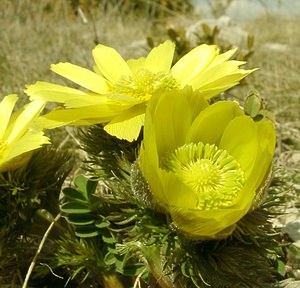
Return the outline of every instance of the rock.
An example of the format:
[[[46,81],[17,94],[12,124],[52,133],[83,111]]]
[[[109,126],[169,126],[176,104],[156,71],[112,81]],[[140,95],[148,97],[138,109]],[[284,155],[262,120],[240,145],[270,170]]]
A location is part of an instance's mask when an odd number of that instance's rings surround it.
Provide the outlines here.
[[[286,224],[286,225],[282,230],[289,235],[289,236],[294,242],[299,241],[300,241],[300,220],[296,220],[291,222],[290,222]]]
[[[248,36],[248,33],[239,26],[233,24],[229,16],[222,16],[217,19],[210,18],[201,20],[197,22],[186,28],[186,38],[190,40],[192,45],[196,46],[198,39],[197,34],[203,35],[204,33],[202,26],[204,24],[208,25],[212,29],[216,26],[220,31],[217,37],[219,41],[232,44],[234,46],[240,47],[244,43]]]

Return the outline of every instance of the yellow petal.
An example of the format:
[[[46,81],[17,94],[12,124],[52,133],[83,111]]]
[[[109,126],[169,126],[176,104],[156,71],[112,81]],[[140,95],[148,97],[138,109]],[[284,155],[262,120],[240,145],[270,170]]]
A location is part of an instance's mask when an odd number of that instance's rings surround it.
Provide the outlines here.
[[[237,48],[236,48],[229,50],[224,53],[217,55],[209,66],[211,68],[229,60],[234,54],[237,50]]]
[[[188,209],[180,207],[170,207],[171,216],[176,226],[188,236],[188,237],[198,239],[212,239],[216,238],[218,234],[226,229],[226,228],[231,227],[224,236],[229,235],[232,231],[232,225],[236,223],[244,214],[238,210],[232,209],[212,210],[202,211],[195,209]]]
[[[197,199],[196,198],[196,194],[180,181],[177,176],[173,173],[162,171],[162,176],[163,190],[159,191],[159,193],[165,193],[165,198],[167,202],[165,204],[170,207],[176,207],[187,208],[191,209],[196,208]]]
[[[257,128],[253,120],[248,116],[239,116],[230,121],[226,127],[221,139],[219,147],[222,149],[224,149],[240,163],[241,167],[245,174],[246,182],[252,170],[257,156],[258,148],[258,137]]]
[[[96,64],[101,74],[108,80],[113,83],[117,82],[122,77],[127,77],[133,75],[127,63],[115,49],[102,45],[97,45],[93,51],[93,56]]]
[[[108,88],[107,82],[104,78],[97,74],[85,68],[69,63],[59,63],[57,64],[52,64],[51,66],[51,70],[56,73],[74,82],[89,90],[94,91],[92,92],[103,94],[107,92]]]
[[[79,108],[69,109],[60,109],[54,110],[38,118],[35,124],[37,126],[46,129],[51,129],[62,126],[67,125],[85,125],[105,123],[110,121],[110,120],[131,107],[132,106],[118,105],[96,105],[92,106],[88,106]]]
[[[141,58],[135,59],[131,59],[127,60],[127,63],[129,67],[133,74],[134,74],[141,69],[143,69],[145,65],[145,62],[146,58],[142,57]]]
[[[1,101],[0,106],[0,124],[1,122],[0,129],[0,139],[3,137],[6,129],[10,120],[10,118],[16,102],[17,102],[18,98],[18,96],[14,94],[12,94],[7,96]]]
[[[201,90],[197,90],[197,91],[204,99],[208,100],[217,95],[229,89],[234,86],[239,84],[239,82],[235,82],[227,84],[226,85],[209,88],[205,89],[201,88]]]
[[[156,145],[156,139],[153,127],[151,113],[147,112],[145,116],[144,138],[140,149],[139,158],[139,163],[142,172],[149,185],[151,193],[154,195],[153,200],[159,207],[163,206],[167,201],[163,192],[161,170],[159,167],[159,162]]]
[[[38,81],[33,85],[27,86],[24,92],[29,95],[31,100],[39,99],[45,101],[53,102],[64,103],[67,108],[76,108],[93,105],[98,105],[102,103],[105,104],[107,101],[107,97],[97,94],[88,93],[81,91],[77,89],[67,87],[51,83]]]
[[[5,158],[0,160],[0,172],[9,171],[17,169],[27,164],[30,159],[32,155],[32,151],[28,151],[30,152],[24,153],[8,161],[5,160]]]
[[[24,153],[40,148],[43,144],[50,144],[50,140],[48,137],[44,136],[42,131],[36,130],[29,130],[11,147],[9,147],[9,153],[6,159],[6,161],[8,161],[23,154]]]
[[[7,140],[8,144],[9,144],[15,141],[21,137],[27,130],[30,124],[35,120],[42,110],[44,108],[45,102],[40,100],[35,100],[24,106],[22,111],[18,116],[14,123],[10,124],[10,125],[7,130],[10,131],[9,135],[7,136]]]
[[[264,185],[264,181],[268,174],[271,167],[276,143],[276,136],[274,126],[270,121],[255,122],[258,132],[259,146],[257,155],[255,163],[250,176],[248,180],[249,184],[253,184],[248,188],[250,189],[256,190],[262,185]]]
[[[232,119],[239,115],[243,115],[243,112],[237,103],[233,102],[225,101],[219,101],[203,110],[194,121],[189,130],[187,138],[188,143],[192,142],[196,143],[200,142],[218,145],[225,128]]]
[[[187,54],[184,56],[172,67],[171,72],[174,77],[183,87],[189,83],[193,78],[207,68],[215,58],[219,50],[217,46],[213,45],[209,45],[203,44],[193,49]]]
[[[243,64],[246,62],[236,61],[225,62],[220,64],[213,67],[208,67],[208,69],[200,73],[190,80],[188,84],[192,86],[194,89],[198,89],[205,90],[214,89],[220,86],[227,86],[232,83],[231,87],[237,84],[240,80],[244,78],[251,73],[257,69],[248,70],[240,69],[239,65]]]
[[[105,124],[104,130],[111,135],[116,137],[120,139],[124,139],[130,142],[137,140],[140,133],[141,128],[144,124],[145,110],[145,105],[137,105],[126,111],[122,114],[114,118],[106,126]]]
[[[169,40],[166,41],[153,49],[152,49],[148,55],[145,61],[145,69],[147,69],[154,73],[162,72],[164,73],[168,73],[170,69],[173,60],[175,48],[175,44]]]
[[[153,123],[156,136],[158,155],[163,156],[167,152],[175,151],[174,150],[185,143],[186,135],[192,121],[192,109],[187,100],[179,91],[174,91],[170,92],[164,92],[166,93],[161,95],[159,94],[152,98],[150,105],[154,106],[148,110],[153,109],[151,113],[153,113]]]

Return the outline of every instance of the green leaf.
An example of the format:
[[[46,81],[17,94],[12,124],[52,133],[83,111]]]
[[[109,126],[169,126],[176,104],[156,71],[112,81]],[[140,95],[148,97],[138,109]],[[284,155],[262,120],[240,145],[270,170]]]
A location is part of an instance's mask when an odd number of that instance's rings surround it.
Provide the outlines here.
[[[262,101],[258,94],[257,96],[253,91],[246,99],[244,103],[244,110],[246,114],[253,118],[258,115],[258,114],[262,107]]]
[[[277,262],[277,271],[280,275],[285,276],[286,272],[285,263],[283,261],[279,260]]]
[[[116,240],[113,235],[102,235],[102,240],[106,243],[111,244],[116,243]]]
[[[80,226],[93,224],[95,221],[95,216],[91,214],[78,214],[80,215],[74,214],[72,214],[67,217],[66,218],[68,222],[75,225],[79,225]]]
[[[108,227],[110,224],[110,222],[108,221],[98,220],[95,224],[96,227],[101,229],[104,228]]]
[[[74,202],[70,202],[63,204],[61,207],[61,211],[66,213],[69,214],[84,214],[92,212],[88,206],[88,205],[80,203]]]
[[[86,199],[89,199],[91,194],[94,193],[98,183],[98,181],[94,181],[89,179],[82,175],[80,175],[75,178],[74,183],[78,189],[79,190],[82,192]]]
[[[143,272],[144,269],[146,273],[146,268],[143,264],[139,263],[136,263],[138,264],[128,265],[123,268],[123,272],[122,274],[130,276],[137,276],[142,272]]]
[[[186,267],[187,263],[185,262],[182,263],[180,269],[181,267],[181,273],[182,273],[184,277],[189,278],[190,278],[190,275],[187,274]]]
[[[76,228],[75,232],[76,236],[83,238],[88,238],[98,236],[100,234],[98,230],[93,226],[89,226],[87,227],[76,227]]]
[[[85,193],[81,193],[83,192],[77,190],[70,187],[68,187],[63,189],[63,193],[66,198],[77,201],[88,202],[88,198],[87,198]]]
[[[117,260],[115,255],[111,253],[108,252],[105,256],[104,259],[105,264],[109,266],[110,266],[116,263]]]

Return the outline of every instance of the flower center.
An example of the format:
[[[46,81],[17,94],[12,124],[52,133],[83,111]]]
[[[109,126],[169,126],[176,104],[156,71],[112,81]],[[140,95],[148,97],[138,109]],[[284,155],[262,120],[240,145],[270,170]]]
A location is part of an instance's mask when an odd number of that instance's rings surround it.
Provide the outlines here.
[[[234,205],[236,199],[244,184],[244,172],[241,170],[240,165],[226,150],[220,149],[215,145],[201,143],[192,143],[186,144],[176,149],[172,154],[168,156],[164,162],[164,169],[171,171],[188,187],[194,192],[197,201],[196,205],[197,209],[206,210],[212,210],[229,207]]]
[[[159,73],[153,73],[146,69],[140,69],[131,77],[123,77],[117,82],[112,84],[111,91],[112,93],[123,94],[146,101],[150,99],[154,92],[161,88],[165,90],[170,90],[178,88],[179,86],[175,79],[169,74],[165,74],[161,72]]]

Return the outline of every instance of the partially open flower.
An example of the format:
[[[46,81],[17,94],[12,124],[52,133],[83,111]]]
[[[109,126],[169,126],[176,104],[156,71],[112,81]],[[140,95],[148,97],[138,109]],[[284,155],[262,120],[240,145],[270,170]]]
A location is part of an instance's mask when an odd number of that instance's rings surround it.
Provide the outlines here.
[[[130,141],[136,140],[144,123],[144,116],[146,104],[155,92],[162,89],[167,90],[180,89],[188,85],[197,90],[206,97],[210,98],[238,84],[240,80],[255,70],[243,70],[238,67],[246,62],[229,60],[237,49],[231,50],[223,54],[219,54],[219,48],[214,45],[201,45],[195,48],[182,58],[171,68],[175,46],[170,40],[151,50],[146,58],[132,59],[125,61],[117,51],[110,47],[99,45],[92,51],[96,65],[93,72],[87,69],[68,63],[61,63],[51,66],[52,71],[80,85],[91,92],[84,91],[45,82],[41,82],[28,86],[25,92],[33,99],[39,99],[63,103],[67,109],[55,110],[44,116],[42,125],[51,128],[68,124],[79,125],[105,123],[104,129],[110,134],[122,139]]]
[[[270,172],[272,159],[275,147],[275,133],[273,123],[269,121],[254,122],[252,118],[246,115],[236,102],[220,101],[209,106],[206,101],[187,88],[181,92],[168,92],[152,98],[147,109],[144,131],[144,140],[140,151],[139,162],[141,171],[149,185],[153,200],[159,208],[170,214],[175,226],[188,237],[199,239],[209,239],[225,237],[232,233],[236,223],[247,213],[252,206],[256,194],[264,184]]]
[[[17,111],[13,113],[14,106],[18,99],[17,95],[12,94],[5,97],[0,104],[0,172],[11,170],[14,170],[26,164],[26,163],[30,158],[32,151],[40,147],[44,144],[50,143],[49,139],[45,137],[43,131],[34,127],[34,121],[36,120],[44,106],[44,102],[40,100],[36,100],[26,105]]]

